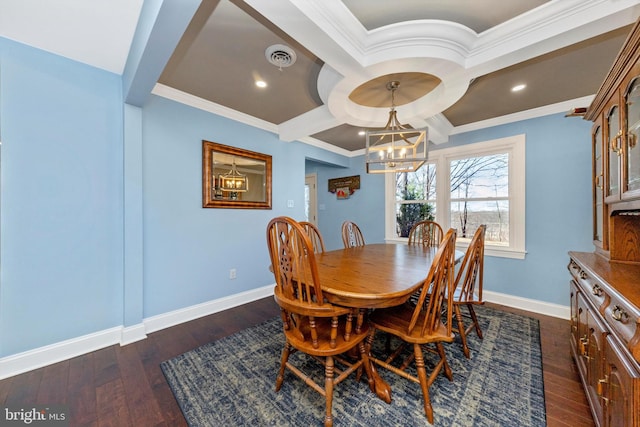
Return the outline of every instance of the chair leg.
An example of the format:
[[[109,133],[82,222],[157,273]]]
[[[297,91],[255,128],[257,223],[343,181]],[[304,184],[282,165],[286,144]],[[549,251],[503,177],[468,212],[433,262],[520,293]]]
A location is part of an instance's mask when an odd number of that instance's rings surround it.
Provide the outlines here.
[[[419,382],[422,390],[423,395],[424,405],[425,414],[429,423],[433,425],[433,410],[430,399],[428,381],[425,367],[424,363],[423,354],[421,348],[419,344],[414,344],[415,365],[418,375]]]
[[[463,322],[463,317],[459,305],[454,305],[454,309],[455,315],[458,325],[458,330],[461,340],[464,354],[467,359],[471,358],[470,357],[470,353],[467,342],[466,335],[466,329]]]
[[[475,326],[476,332],[479,338],[482,339],[483,335],[475,312],[472,304],[467,304],[468,307],[470,315]]]
[[[442,342],[437,342],[436,345],[437,350],[443,364],[443,367],[445,372],[445,376],[451,381],[453,381],[453,378],[452,371],[447,361],[446,356]]]
[[[326,413],[324,421],[324,427],[332,427],[333,425],[332,409],[333,391],[334,381],[333,383],[334,369],[334,362],[333,357],[329,356],[326,358],[325,375],[325,386],[326,408]]]
[[[282,352],[281,359],[281,365],[277,375],[276,381],[276,385],[275,392],[279,391],[283,383],[284,377],[284,373],[286,366],[290,353],[291,348],[290,343],[286,342]]]

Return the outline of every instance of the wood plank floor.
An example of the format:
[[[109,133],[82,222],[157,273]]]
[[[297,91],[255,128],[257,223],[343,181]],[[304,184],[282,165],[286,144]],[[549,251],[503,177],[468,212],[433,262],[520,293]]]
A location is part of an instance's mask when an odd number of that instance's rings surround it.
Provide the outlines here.
[[[116,345],[97,351],[0,381],[0,406],[25,406],[37,404],[68,404],[70,426],[112,426],[116,427],[135,426],[187,426],[185,421],[159,366],[160,362],[207,343],[259,323],[278,314],[278,308],[271,297],[150,334],[147,339],[122,347]],[[537,318],[540,322],[547,420],[548,426],[594,426],[569,348],[569,321],[489,304],[493,307]]]

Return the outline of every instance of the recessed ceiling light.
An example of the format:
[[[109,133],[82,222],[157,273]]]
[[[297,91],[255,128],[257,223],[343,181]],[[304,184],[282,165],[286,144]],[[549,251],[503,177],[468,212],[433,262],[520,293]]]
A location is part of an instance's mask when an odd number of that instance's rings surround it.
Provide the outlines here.
[[[517,92],[522,90],[526,88],[526,84],[519,84],[513,87],[512,87],[511,91],[513,92]]]
[[[263,88],[267,87],[267,83],[265,81],[259,80],[255,82],[255,83],[257,87]]]

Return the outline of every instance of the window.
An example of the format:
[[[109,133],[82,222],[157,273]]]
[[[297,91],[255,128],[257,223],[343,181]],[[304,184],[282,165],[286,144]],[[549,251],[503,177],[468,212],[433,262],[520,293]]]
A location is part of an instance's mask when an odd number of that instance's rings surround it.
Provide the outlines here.
[[[436,208],[436,165],[432,163],[424,164],[417,172],[406,173],[406,172],[394,174],[396,178],[395,187],[395,214],[396,218],[395,227],[395,237],[407,238],[411,227],[417,222],[423,220],[435,220]]]
[[[489,255],[523,259],[525,254],[525,135],[520,135],[501,139],[443,149],[432,149],[429,154],[430,162],[416,172],[386,175],[386,240],[404,241],[413,223],[425,219],[433,219],[442,225],[443,229],[456,228],[458,249],[464,249],[480,224],[487,224],[485,253]]]

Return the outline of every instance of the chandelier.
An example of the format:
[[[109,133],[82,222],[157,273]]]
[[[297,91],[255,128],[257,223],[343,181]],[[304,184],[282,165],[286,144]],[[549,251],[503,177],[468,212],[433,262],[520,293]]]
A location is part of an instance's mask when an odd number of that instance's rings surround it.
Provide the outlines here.
[[[236,168],[235,158],[234,156],[232,163],[232,167],[230,171],[225,174],[219,174],[219,186],[222,191],[228,191],[233,193],[242,192],[246,192],[248,189],[248,180],[246,175],[238,172]]]
[[[389,81],[385,87],[391,92],[391,107],[388,120],[383,130],[369,130],[365,132],[366,137],[365,160],[367,173],[383,173],[412,172],[418,170],[427,160],[428,128],[413,128],[404,126],[398,121],[395,108],[395,93],[399,85],[399,81]]]

